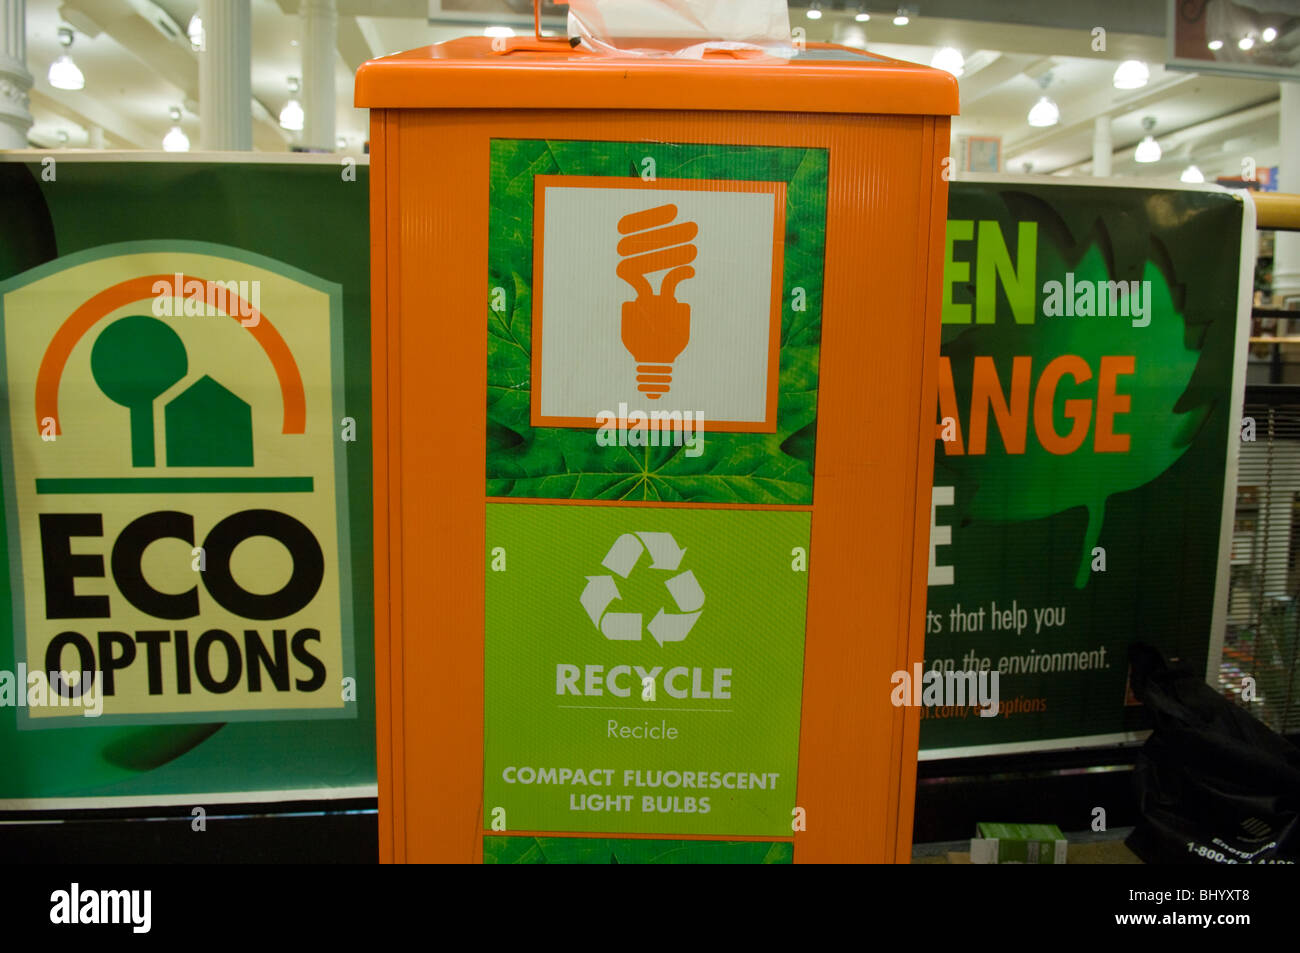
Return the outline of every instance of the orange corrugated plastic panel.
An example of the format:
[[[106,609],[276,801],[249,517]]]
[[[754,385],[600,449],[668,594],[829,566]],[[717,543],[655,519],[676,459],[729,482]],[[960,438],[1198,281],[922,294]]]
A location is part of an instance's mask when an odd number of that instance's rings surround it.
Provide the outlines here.
[[[941,174],[957,92],[950,75],[829,47],[803,64],[729,60],[681,63],[528,51],[497,55],[479,38],[370,62],[359,72],[357,102],[371,110],[376,619],[381,855],[383,861],[482,861],[530,857],[522,845],[611,842],[613,855],[654,838],[723,852],[757,846],[797,862],[909,860],[919,716],[890,702],[892,673],[922,661],[946,185]],[[699,464],[680,447],[601,446],[595,409],[606,394],[622,427],[635,407],[708,408]],[[657,748],[604,738],[605,723],[644,709],[681,734],[681,765]],[[638,565],[675,573],[659,614],[621,611]],[[518,770],[607,770],[610,789],[523,786]],[[659,682],[657,703],[639,706],[617,674],[620,662],[686,672]],[[653,768],[689,770],[696,790],[637,788]],[[736,791],[725,780],[747,770],[755,789]],[[573,800],[594,792],[620,801]],[[671,273],[657,289],[642,279]]]
[[[709,56],[699,60],[643,56],[609,57],[570,49],[562,42],[554,53],[507,45],[497,51],[487,37],[473,36],[366,62],[357,73],[355,105],[372,108],[528,108],[721,110],[817,113],[955,115],[958,111],[957,82],[951,74],[860,51],[812,43],[804,56],[794,58]]]

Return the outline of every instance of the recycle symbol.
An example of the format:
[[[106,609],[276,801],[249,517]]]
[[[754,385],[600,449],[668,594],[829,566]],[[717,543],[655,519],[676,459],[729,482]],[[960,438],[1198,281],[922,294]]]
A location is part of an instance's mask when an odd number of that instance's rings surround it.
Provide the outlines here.
[[[661,606],[655,616],[644,626],[642,612],[607,612],[610,603],[621,597],[616,580],[610,575],[587,575],[587,584],[581,596],[581,603],[594,624],[608,640],[639,641],[645,628],[660,645],[684,640],[698,619],[705,596],[692,571],[688,569],[665,579],[665,586],[678,611],[669,613]],[[669,532],[624,533],[615,541],[602,561],[602,566],[626,580],[645,553],[650,557],[649,569],[667,573],[676,573],[685,552]]]

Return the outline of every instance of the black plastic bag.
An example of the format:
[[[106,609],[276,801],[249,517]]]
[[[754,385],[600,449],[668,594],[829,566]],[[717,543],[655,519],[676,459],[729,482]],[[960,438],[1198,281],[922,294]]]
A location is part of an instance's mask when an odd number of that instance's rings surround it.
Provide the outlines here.
[[[1130,652],[1133,692],[1152,714],[1154,731],[1139,754],[1135,775],[1141,820],[1125,842],[1146,863],[1295,863],[1300,861],[1300,749],[1212,689],[1197,672],[1168,667],[1158,652],[1149,646],[1134,643]]]

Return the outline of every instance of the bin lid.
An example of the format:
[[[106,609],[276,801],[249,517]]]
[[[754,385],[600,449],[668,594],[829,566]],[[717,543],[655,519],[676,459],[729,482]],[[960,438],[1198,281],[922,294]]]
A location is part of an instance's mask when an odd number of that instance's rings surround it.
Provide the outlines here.
[[[538,108],[762,111],[817,113],[957,115],[959,109],[957,79],[947,72],[841,46],[811,43],[788,59],[742,52],[712,53],[701,59],[603,54],[570,47],[562,39],[539,42],[532,37],[509,39],[504,45],[487,37],[466,37],[370,61],[357,70],[354,105],[373,108]]]

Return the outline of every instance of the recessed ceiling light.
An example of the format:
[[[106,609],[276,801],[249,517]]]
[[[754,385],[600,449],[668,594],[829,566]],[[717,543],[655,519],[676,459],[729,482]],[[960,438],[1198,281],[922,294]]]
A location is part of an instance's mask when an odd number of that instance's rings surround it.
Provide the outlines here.
[[[484,35],[490,37],[510,37],[515,36],[515,32],[510,26],[489,26],[484,29]]]
[[[1261,36],[1262,40],[1267,43],[1273,42],[1277,36],[1277,30],[1272,27],[1267,27],[1262,31]]]
[[[859,4],[855,16],[855,22],[870,22],[870,15],[862,4]]]
[[[909,24],[910,20],[907,14],[900,10],[898,14],[894,17],[892,21],[895,26],[905,26]]]
[[[1247,51],[1253,48],[1255,42],[1252,36],[1247,35],[1242,37],[1237,44],[1238,48],[1243,51]]]
[[[813,20],[817,20],[822,17],[822,13],[819,2],[817,0],[813,0],[806,12],[807,19]]]
[[[204,33],[201,16],[196,12],[189,20],[186,30],[192,49],[197,50],[203,50],[204,46]]]
[[[1209,50],[1216,51],[1221,50],[1224,44],[1222,40],[1218,39],[1215,39],[1208,42],[1207,46]]]
[[[1182,173],[1180,177],[1180,182],[1196,184],[1204,183],[1205,179],[1204,175],[1195,164],[1188,166]]]

